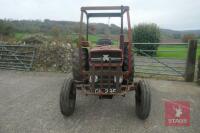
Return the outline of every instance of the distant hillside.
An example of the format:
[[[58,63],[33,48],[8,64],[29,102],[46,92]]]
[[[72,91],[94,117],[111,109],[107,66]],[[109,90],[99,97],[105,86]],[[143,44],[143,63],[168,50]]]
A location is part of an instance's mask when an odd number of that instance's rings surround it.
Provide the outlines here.
[[[200,30],[186,30],[184,31],[180,31],[184,34],[194,34],[200,36]]]
[[[8,30],[14,33],[26,33],[24,34],[31,33],[29,34],[36,33],[40,33],[56,35],[64,35],[68,34],[77,33],[79,32],[79,22],[67,21],[57,21],[49,20],[47,19],[43,21],[37,20],[1,20],[0,18],[0,31],[5,30],[7,32]],[[108,34],[106,33],[113,34],[119,34],[120,30],[120,27],[114,24],[109,25],[101,23],[91,23],[90,26],[89,32],[95,34]],[[200,30],[190,30],[180,31],[165,29],[161,29],[161,39],[180,39],[185,34],[194,34],[199,37],[200,37]],[[86,30],[86,24],[85,23],[83,27],[84,33]]]
[[[78,33],[79,31],[79,26],[80,28],[79,22],[67,21],[60,21],[46,20],[42,21],[38,20],[0,20],[0,26],[3,22],[4,23],[11,26],[15,32],[30,33],[38,33],[53,34],[58,33],[63,34]],[[112,23],[109,27],[107,24],[99,23],[92,23],[91,22],[89,31],[94,32],[97,34],[103,34],[108,31],[109,28],[111,33],[111,34],[115,34],[119,33],[120,28],[117,25],[113,24]],[[86,31],[86,24],[83,25],[83,30]]]
[[[161,29],[161,37],[167,39],[168,38],[172,38],[177,39],[182,37],[183,35],[188,34],[193,34],[198,37],[200,37],[200,30],[187,30],[179,31],[167,29]]]

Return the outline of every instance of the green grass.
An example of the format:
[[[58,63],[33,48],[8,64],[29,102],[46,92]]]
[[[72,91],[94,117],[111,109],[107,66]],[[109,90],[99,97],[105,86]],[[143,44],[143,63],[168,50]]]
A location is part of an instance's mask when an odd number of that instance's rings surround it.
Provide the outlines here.
[[[98,36],[94,35],[89,35],[88,38],[88,40],[92,42],[92,43],[96,43],[98,40],[99,39],[100,39]]]
[[[16,40],[18,40],[18,41],[22,39],[22,37],[23,39],[25,35],[26,37],[27,33],[22,33],[16,32],[18,33],[14,33],[16,34],[14,35]]]
[[[186,58],[187,54],[187,47],[183,46],[179,46],[175,45],[169,46],[165,45],[163,46],[159,46],[157,53],[157,56],[160,57],[175,58],[182,58],[182,59]],[[173,52],[167,52],[169,51],[175,51]]]
[[[102,38],[96,35],[89,35],[89,41],[93,42],[91,43],[95,43],[100,39]],[[116,40],[112,40],[112,41],[114,45],[118,44],[118,41]]]
[[[180,45],[182,46],[180,46],[176,45],[163,45],[159,46],[157,53],[158,58],[159,57],[174,58],[182,59],[186,59],[187,55],[187,50],[189,49],[185,46]],[[198,45],[197,52],[197,56],[200,56],[200,45]],[[167,52],[168,51],[175,51],[173,52]],[[166,52],[164,52],[165,50]]]

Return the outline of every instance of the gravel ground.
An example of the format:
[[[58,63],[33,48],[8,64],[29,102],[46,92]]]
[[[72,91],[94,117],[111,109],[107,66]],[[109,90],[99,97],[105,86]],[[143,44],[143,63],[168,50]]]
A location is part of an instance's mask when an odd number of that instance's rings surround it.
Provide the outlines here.
[[[173,81],[155,80],[150,80],[152,87],[152,108],[150,116],[146,121],[142,121],[137,118],[135,114],[135,107],[134,92],[130,92],[126,97],[115,97],[111,100],[100,100],[96,97],[92,96],[85,96],[78,92],[76,107],[76,109],[73,115],[67,118],[63,117],[60,112],[59,105],[59,97],[60,89],[64,79],[68,74],[52,73],[28,72],[4,71],[0,71],[0,133],[15,133],[35,132],[78,133],[90,133],[97,132],[112,133],[116,132],[131,133],[147,133],[151,132],[156,133],[196,133],[200,131],[199,122],[200,124],[200,88],[194,83],[189,83]],[[167,100],[186,100],[190,102],[191,110],[191,127],[166,127],[164,124],[164,102]]]

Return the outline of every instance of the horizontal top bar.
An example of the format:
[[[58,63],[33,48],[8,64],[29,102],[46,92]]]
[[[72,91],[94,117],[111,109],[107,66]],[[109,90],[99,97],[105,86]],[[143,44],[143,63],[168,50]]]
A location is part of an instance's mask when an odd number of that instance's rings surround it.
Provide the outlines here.
[[[121,13],[88,13],[87,16],[90,17],[121,17]]]
[[[146,45],[151,44],[155,44],[160,45],[158,44],[165,45],[187,45],[189,43],[134,43],[132,44],[140,45],[145,44]]]
[[[159,50],[159,52],[185,52],[185,50]],[[146,52],[144,51],[148,52],[148,51],[152,52],[156,52],[158,50],[145,50],[140,49],[136,50],[133,51],[143,51]]]
[[[129,10],[129,7],[127,6],[93,6],[89,7],[81,7],[82,12],[84,10],[119,10],[124,9],[125,10]]]

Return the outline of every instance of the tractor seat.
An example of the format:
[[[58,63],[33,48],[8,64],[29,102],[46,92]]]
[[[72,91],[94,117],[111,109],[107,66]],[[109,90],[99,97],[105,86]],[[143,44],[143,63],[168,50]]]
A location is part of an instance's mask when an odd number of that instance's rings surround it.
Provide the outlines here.
[[[97,41],[97,45],[103,46],[102,45],[104,46],[105,45],[112,45],[112,40],[108,39],[100,39]]]

